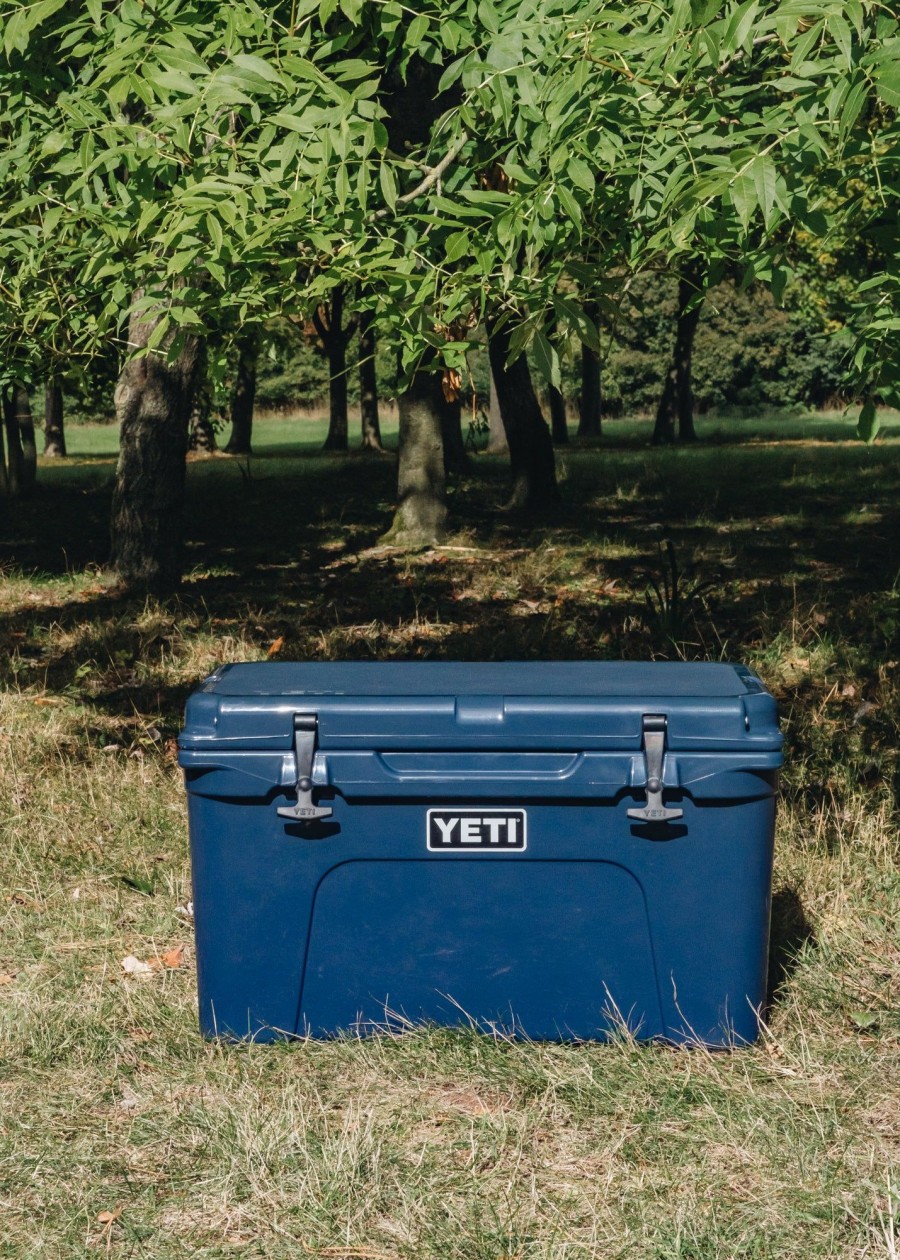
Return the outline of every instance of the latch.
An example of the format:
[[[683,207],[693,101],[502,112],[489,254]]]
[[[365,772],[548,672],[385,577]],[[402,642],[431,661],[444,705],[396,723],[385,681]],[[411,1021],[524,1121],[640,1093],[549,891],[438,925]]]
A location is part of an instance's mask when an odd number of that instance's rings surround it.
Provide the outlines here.
[[[315,753],[317,726],[317,717],[313,714],[296,714],[294,720],[294,745],[297,779],[296,784],[297,802],[293,805],[278,808],[277,812],[279,816],[299,822],[309,822],[332,816],[333,810],[328,806],[316,805],[312,799],[313,784],[311,778]]]
[[[628,809],[627,813],[628,817],[648,822],[672,820],[683,816],[683,809],[665,807],[662,799],[663,787],[663,768],[666,744],[666,734],[667,718],[662,715],[643,715],[643,733],[646,787],[646,803],[644,807]]]

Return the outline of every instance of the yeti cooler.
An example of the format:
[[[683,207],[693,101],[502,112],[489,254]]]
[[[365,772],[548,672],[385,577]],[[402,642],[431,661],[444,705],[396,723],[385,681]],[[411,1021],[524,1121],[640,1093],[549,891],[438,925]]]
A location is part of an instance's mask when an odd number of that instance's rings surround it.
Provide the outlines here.
[[[242,663],[221,668],[189,699],[179,750],[189,798],[200,1018],[204,1034],[231,1038],[318,1037],[403,1029],[415,1024],[464,1025],[509,1036],[556,1040],[599,1039],[619,1034],[728,1047],[755,1039],[765,992],[776,783],[782,756],[775,701],[747,668],[723,664],[590,662],[479,663]]]

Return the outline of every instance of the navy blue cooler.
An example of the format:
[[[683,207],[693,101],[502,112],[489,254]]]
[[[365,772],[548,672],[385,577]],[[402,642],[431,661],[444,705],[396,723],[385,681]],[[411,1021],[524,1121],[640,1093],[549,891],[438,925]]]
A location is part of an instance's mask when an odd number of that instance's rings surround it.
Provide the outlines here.
[[[474,1027],[534,1039],[597,1039],[626,1030],[637,1037],[725,1046],[754,1040],[765,995],[776,785],[782,758],[776,703],[747,668],[722,664],[587,662],[509,663],[264,663],[223,666],[190,698],[179,748],[188,791],[201,1029],[206,1035],[256,1039],[394,1030],[423,1022]]]

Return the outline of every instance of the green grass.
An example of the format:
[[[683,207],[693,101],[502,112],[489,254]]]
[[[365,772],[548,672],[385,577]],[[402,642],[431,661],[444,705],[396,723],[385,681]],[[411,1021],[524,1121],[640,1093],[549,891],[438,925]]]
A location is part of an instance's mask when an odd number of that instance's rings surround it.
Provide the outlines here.
[[[457,532],[447,547],[408,555],[378,545],[390,518],[395,471],[392,459],[320,457],[314,421],[261,423],[250,471],[232,459],[200,459],[189,466],[189,578],[178,598],[163,603],[119,596],[103,571],[113,449],[111,429],[72,428],[73,460],[41,466],[41,488],[0,537],[0,1030],[0,1257],[337,1257],[445,1260],[814,1260],[896,1256],[900,1209],[900,850],[897,821],[900,624],[900,473],[897,442],[804,441],[794,422],[778,422],[787,440],[769,443],[770,423],[732,422],[718,438],[690,450],[649,452],[626,423],[597,450],[572,449],[563,456],[566,507],[557,520],[532,530],[495,512],[507,479],[503,460],[483,457],[450,495]],[[279,637],[287,657],[719,657],[748,660],[780,697],[789,754],[779,817],[769,1026],[759,1046],[725,1056],[657,1047],[510,1045],[467,1032],[417,1031],[401,1038],[240,1048],[203,1044],[196,1032],[184,795],[172,752],[185,694],[219,661],[262,658]],[[695,579],[682,616],[646,604],[648,575],[661,573],[663,537]],[[123,976],[123,957],[156,958],[182,943],[186,964],[139,981]]]
[[[699,417],[696,426],[702,439],[715,441],[743,441],[750,437],[753,441],[783,440],[848,441],[855,437],[856,411],[846,412],[776,413],[751,419],[714,415]],[[313,453],[323,444],[327,430],[327,418],[313,416],[256,418],[254,422],[254,448],[259,455]],[[115,424],[84,424],[70,425],[67,434],[68,451],[71,457],[115,457],[118,446],[118,429]],[[607,436],[615,443],[645,443],[650,429],[648,420],[625,419],[605,421]],[[382,418],[382,434],[387,446],[396,447],[397,416],[389,409]],[[900,413],[888,411],[884,413],[883,436],[888,439],[900,435]],[[355,419],[352,423],[351,443],[356,441]],[[227,433],[219,437],[224,445]]]

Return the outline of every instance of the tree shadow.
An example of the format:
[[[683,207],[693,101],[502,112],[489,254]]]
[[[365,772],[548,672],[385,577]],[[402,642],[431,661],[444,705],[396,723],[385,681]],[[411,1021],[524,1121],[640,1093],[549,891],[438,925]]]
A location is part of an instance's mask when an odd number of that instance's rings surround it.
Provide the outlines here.
[[[798,965],[799,956],[806,945],[815,947],[817,941],[813,925],[807,915],[799,895],[793,886],[787,886],[776,891],[772,901],[766,1007],[770,1010],[777,1005]]]

